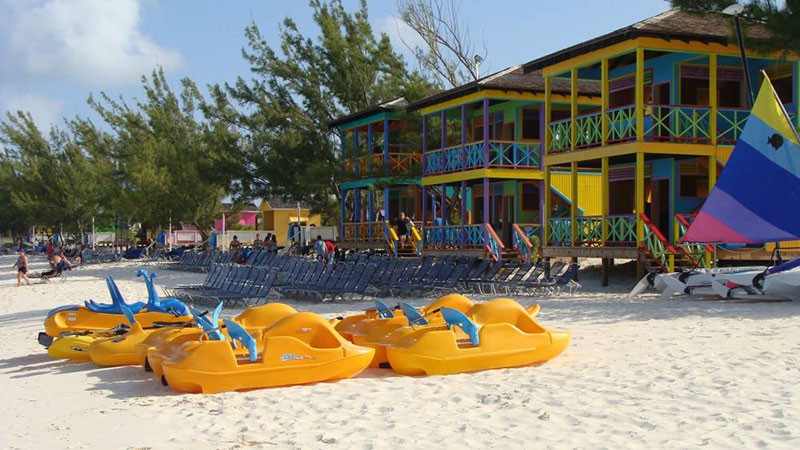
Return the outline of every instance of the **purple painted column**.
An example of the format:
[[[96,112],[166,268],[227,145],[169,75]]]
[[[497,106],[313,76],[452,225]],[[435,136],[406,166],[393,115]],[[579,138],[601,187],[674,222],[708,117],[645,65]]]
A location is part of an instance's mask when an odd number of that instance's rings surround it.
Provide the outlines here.
[[[545,207],[546,203],[545,196],[549,193],[545,184],[545,179],[540,180],[539,189],[539,213],[540,233],[539,231],[540,246],[545,246],[543,234],[544,230]]]
[[[490,191],[490,187],[489,178],[483,177],[483,216],[482,220],[484,224],[489,223]],[[488,229],[484,228],[483,236],[484,240],[484,243],[489,243],[489,238]]]
[[[367,127],[367,150],[366,154],[367,162],[366,160],[367,167],[367,171],[370,175],[373,169],[372,164],[373,130],[372,122]]]
[[[441,214],[442,226],[446,226],[447,210],[446,201],[447,197],[446,193],[447,187],[444,183],[440,185],[441,197]]]
[[[467,151],[466,147],[467,141],[467,112],[466,105],[461,105],[461,168],[465,170],[467,163]]]
[[[353,131],[354,147],[355,148],[354,155],[354,171],[357,176],[360,170],[359,158],[360,148],[359,135],[359,131],[356,127]]]
[[[427,115],[423,115],[422,118],[422,168],[423,178],[427,173],[427,168],[426,159],[425,155],[427,150],[428,126]]]
[[[461,222],[461,226],[460,241],[462,249],[466,241],[467,210],[466,207],[467,184],[466,180],[462,180],[460,188],[461,206],[460,216]]]
[[[340,190],[340,240],[343,240],[345,236],[344,224],[346,220],[346,196],[347,190]]]
[[[372,222],[376,221],[375,220],[374,205],[374,190],[369,188],[368,193],[368,202],[367,221],[369,222],[368,231],[368,237],[370,242],[372,242],[373,232]]]
[[[484,162],[484,168],[488,169],[490,164],[489,149],[489,99],[483,99],[483,128]]]
[[[421,226],[423,238],[423,245],[428,244],[425,242],[426,236],[425,230],[427,227],[426,221],[427,217],[427,207],[428,209],[427,200],[427,188],[423,184],[422,189],[422,195],[421,193],[422,201],[422,209]]]
[[[491,196],[490,187],[490,180],[486,176],[483,180],[483,190],[484,194],[483,199],[483,214],[482,221],[485,223],[490,223],[490,194]]]
[[[446,165],[447,161],[445,152],[444,150],[447,146],[447,121],[446,110],[442,110],[440,114],[441,127],[440,128],[440,136],[441,152],[440,157],[442,170],[446,172]]]
[[[357,188],[353,190],[354,194],[354,222],[359,223],[361,222],[361,189]],[[357,224],[355,227],[354,235],[357,239],[359,236],[359,232]]]
[[[383,158],[384,172],[388,172],[389,162],[389,120],[384,118],[383,125]],[[387,210],[387,218],[388,216],[388,208]]]

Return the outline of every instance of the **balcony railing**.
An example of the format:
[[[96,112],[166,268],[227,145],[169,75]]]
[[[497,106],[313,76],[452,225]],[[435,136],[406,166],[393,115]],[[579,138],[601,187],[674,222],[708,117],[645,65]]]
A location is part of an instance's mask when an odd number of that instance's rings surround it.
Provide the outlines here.
[[[605,240],[605,247],[636,247],[637,242],[636,235],[636,215],[587,216],[576,217],[575,221],[577,229],[574,245],[572,239],[572,222],[570,218],[549,218],[549,233],[546,240],[548,246],[572,247],[592,247],[601,246],[603,242],[603,227],[607,227],[607,234]]]
[[[386,241],[386,237],[384,223],[379,221],[374,222],[351,222],[342,224],[344,233],[343,238],[343,242],[354,243],[370,243],[381,244]]]
[[[362,177],[379,176],[402,175],[408,174],[414,167],[418,167],[422,161],[422,153],[401,153],[393,152],[388,154],[388,158],[385,162],[383,153],[376,153],[346,160],[345,169],[346,173],[356,176]]]
[[[468,144],[449,147],[425,152],[425,168],[424,175],[428,176],[481,168],[485,167],[484,142],[474,142]],[[488,164],[489,168],[499,168],[526,169],[539,168],[541,161],[540,143],[531,143],[512,141],[504,141],[494,140],[489,142],[488,155],[489,159]]]
[[[644,109],[643,140],[650,142],[664,142],[710,144],[712,140],[712,121],[716,121],[716,140],[719,145],[731,145],[735,144],[750,113],[750,109],[723,107],[717,108],[716,117],[712,117],[712,111],[710,107],[678,105],[645,104]],[[635,105],[622,106],[605,111],[607,126],[604,130],[602,124],[603,113],[596,112],[582,115],[575,118],[576,135],[575,149],[585,149],[602,145],[604,136],[607,144],[616,144],[636,140],[637,121]],[[572,151],[572,119],[563,119],[548,123],[548,128],[551,138],[547,151],[552,154]],[[792,120],[796,125],[796,108],[790,104],[787,109]]]
[[[502,254],[505,247],[489,223],[485,223],[479,224],[447,226],[425,226],[423,229],[423,238],[424,248],[429,249],[485,249],[493,259],[497,260],[502,259]]]

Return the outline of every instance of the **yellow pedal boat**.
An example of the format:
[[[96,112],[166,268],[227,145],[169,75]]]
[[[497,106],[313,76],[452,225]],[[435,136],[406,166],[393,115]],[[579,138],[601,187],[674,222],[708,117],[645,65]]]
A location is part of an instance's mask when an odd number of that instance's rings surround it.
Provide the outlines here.
[[[49,312],[44,322],[45,334],[53,339],[59,337],[64,333],[94,331],[101,331],[111,329],[127,321],[121,310],[122,305],[128,307],[142,327],[149,328],[159,324],[174,323],[181,323],[191,320],[191,314],[185,304],[175,298],[159,299],[152,281],[156,275],[140,270],[137,276],[144,276],[148,291],[148,300],[146,304],[141,302],[128,305],[124,301],[112,278],[107,276],[106,280],[112,299],[112,304],[99,304],[89,300],[83,305],[68,305],[56,308]]]
[[[407,375],[439,375],[528,365],[545,362],[555,357],[565,350],[569,344],[571,335],[568,331],[547,329],[537,323],[529,311],[513,300],[507,299],[497,299],[489,302],[475,305],[465,314],[452,308],[441,308],[445,323],[438,325],[430,325],[418,328],[408,327],[397,330],[391,342],[386,345],[388,361],[394,371]]]
[[[206,328],[191,328],[160,330],[153,333],[143,341],[135,346],[137,364],[142,365],[146,371],[153,371],[159,381],[163,374],[162,364],[165,357],[170,357],[180,351],[180,347],[187,342],[199,340],[204,333],[209,333]],[[263,330],[283,318],[297,313],[296,309],[286,304],[280,303],[270,303],[264,305],[248,308],[234,318],[233,322],[237,323],[254,336],[259,336]],[[227,338],[231,338],[227,332],[227,327],[218,320],[219,312],[215,310],[211,320],[206,325],[216,323],[220,333]],[[258,344],[263,341],[257,340]]]
[[[247,349],[247,354],[244,358],[238,357],[232,345],[232,340],[204,340],[184,343],[178,354],[163,360],[164,380],[177,391],[211,393],[293,385],[336,380],[355,376],[367,367],[374,353],[373,349],[357,346],[344,339],[333,327],[327,319],[312,313],[302,312],[283,318],[262,332],[263,351],[258,352],[255,338],[233,321],[225,321],[229,335]]]
[[[376,301],[376,308],[369,309],[360,314],[356,314],[337,319],[335,323],[335,329],[346,339],[352,342],[354,332],[363,333],[361,329],[365,320],[369,321],[377,319],[397,318],[405,316],[401,308],[391,308],[379,301]],[[445,302],[455,308],[460,309],[458,305],[462,302],[469,305],[467,308],[471,307],[473,303],[465,296],[458,294],[449,294],[438,299],[419,311],[423,315],[427,314],[436,309],[436,305]]]
[[[357,345],[375,348],[375,354],[370,364],[370,368],[388,367],[388,361],[384,345],[380,345],[381,340],[397,329],[411,325],[416,326],[422,326],[432,323],[444,323],[440,311],[444,306],[464,312],[470,309],[474,304],[471,300],[461,294],[450,294],[437,299],[418,311],[412,306],[403,302],[398,303],[399,309],[392,309],[376,299],[376,305],[379,317],[372,319],[367,318],[360,321],[353,326],[351,331],[352,337],[351,341]]]
[[[102,331],[84,332],[55,339],[47,349],[49,357],[56,359],[67,359],[89,361],[89,348],[91,344],[99,339],[105,339],[120,336],[128,331],[128,328],[117,327],[117,328]]]

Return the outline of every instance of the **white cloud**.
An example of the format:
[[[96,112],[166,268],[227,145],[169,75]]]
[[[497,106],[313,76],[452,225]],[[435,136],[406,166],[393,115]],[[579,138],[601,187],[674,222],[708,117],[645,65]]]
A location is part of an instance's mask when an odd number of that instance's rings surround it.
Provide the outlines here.
[[[45,96],[40,95],[27,92],[23,92],[5,96],[0,95],[0,111],[6,111],[14,115],[18,111],[30,112],[35,122],[43,132],[47,132],[51,124],[55,124],[61,121],[61,117],[62,103]],[[5,116],[1,119],[5,120]]]
[[[409,46],[413,48],[417,46],[425,48],[425,42],[418,34],[397,16],[392,15],[384,18],[380,25],[380,31],[386,33],[389,37],[395,49],[405,55],[410,56],[414,55],[408,49]]]
[[[140,30],[141,0],[6,0],[4,9],[8,11],[6,23],[6,52],[12,59],[8,62],[15,65],[15,72],[52,79],[67,79],[83,83],[94,88],[123,85],[134,82],[158,65],[168,71],[182,67],[183,62],[181,56],[177,51],[161,47]]]

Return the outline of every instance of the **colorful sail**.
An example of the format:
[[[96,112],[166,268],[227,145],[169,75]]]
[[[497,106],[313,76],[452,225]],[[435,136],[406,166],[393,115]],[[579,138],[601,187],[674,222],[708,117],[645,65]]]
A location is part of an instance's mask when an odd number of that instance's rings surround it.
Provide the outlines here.
[[[788,115],[779,100],[766,74],[759,93],[746,124],[720,177],[694,221],[683,238],[683,242],[730,243],[762,243],[800,239],[800,141]]]

